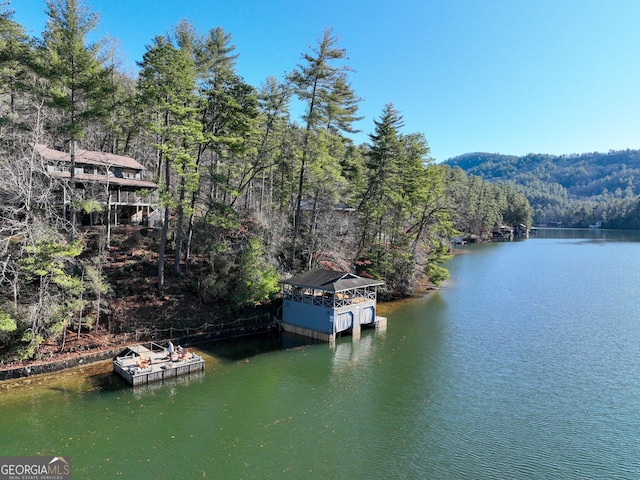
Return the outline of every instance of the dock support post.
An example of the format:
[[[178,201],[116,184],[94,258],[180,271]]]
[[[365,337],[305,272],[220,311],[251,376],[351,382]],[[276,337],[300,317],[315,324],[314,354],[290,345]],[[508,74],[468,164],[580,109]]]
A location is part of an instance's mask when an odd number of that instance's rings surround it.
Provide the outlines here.
[[[358,318],[354,318],[352,328],[352,336],[355,341],[361,337],[361,326]]]

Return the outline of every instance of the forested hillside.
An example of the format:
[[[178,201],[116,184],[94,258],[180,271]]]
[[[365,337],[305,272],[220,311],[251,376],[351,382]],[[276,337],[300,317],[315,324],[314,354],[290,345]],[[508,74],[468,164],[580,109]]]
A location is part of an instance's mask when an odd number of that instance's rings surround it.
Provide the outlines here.
[[[229,317],[275,300],[279,278],[318,266],[348,270],[386,281],[383,297],[407,295],[424,277],[437,284],[449,275],[442,265],[448,256],[451,237],[460,233],[486,237],[497,224],[531,223],[531,209],[524,196],[507,185],[495,185],[433,161],[425,135],[405,132],[402,116],[390,102],[372,124],[368,144],[356,145],[350,138],[361,100],[352,89],[346,54],[332,30],[325,30],[314,47],[292,62],[291,71],[281,79],[267,77],[261,85],[248,85],[235,69],[237,56],[231,34],[216,26],[201,34],[186,20],[149,41],[136,78],[119,71],[114,46],[107,41],[87,42],[99,19],[81,0],[47,0],[47,26],[41,38],[28,37],[9,10],[0,6],[0,289],[0,352],[4,358],[37,358],[46,342],[62,351],[72,330],[78,338],[93,331],[122,329],[138,320],[113,306],[128,301],[142,313],[147,305],[159,306],[164,321],[180,325],[188,316],[207,315],[206,322],[217,322],[216,311]],[[111,218],[110,186],[79,175],[77,162],[81,151],[103,152],[130,157],[145,168],[145,182],[159,186],[149,197],[160,228],[150,231],[139,226],[138,216]],[[37,144],[64,151],[71,164],[46,165]],[[87,216],[104,219],[98,224],[80,225]],[[299,116],[292,115],[292,102],[305,106]],[[130,229],[115,231],[114,222],[123,223]],[[188,307],[202,305],[198,312]]]
[[[539,225],[560,222],[565,226],[584,227],[600,221],[605,228],[640,229],[640,212],[638,203],[640,170],[640,150],[625,150],[606,153],[590,153],[556,156],[552,155],[532,154],[520,157],[516,156],[484,153],[470,153],[445,161],[448,166],[462,168],[468,175],[477,175],[486,180],[513,184],[517,190],[526,196],[534,210],[534,222]]]

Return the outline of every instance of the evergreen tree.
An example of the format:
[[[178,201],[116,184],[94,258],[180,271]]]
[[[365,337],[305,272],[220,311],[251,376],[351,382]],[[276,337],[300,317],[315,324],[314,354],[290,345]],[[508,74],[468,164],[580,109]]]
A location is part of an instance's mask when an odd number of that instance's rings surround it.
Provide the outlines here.
[[[97,150],[118,154],[131,155],[133,136],[140,132],[141,112],[136,100],[136,80],[130,76],[119,71],[119,61],[117,55],[117,42],[113,39],[109,45],[106,56],[107,60],[107,69],[109,76],[109,86],[110,96],[107,107],[109,114],[105,121],[104,130],[98,130],[94,143]]]
[[[409,239],[403,230],[403,217],[406,213],[400,208],[404,193],[401,187],[404,181],[402,177],[402,164],[405,153],[402,137],[399,130],[403,125],[402,115],[391,104],[387,104],[379,121],[374,120],[375,133],[369,135],[371,143],[365,162],[368,174],[368,184],[360,199],[358,210],[362,216],[361,228],[356,259],[362,265],[367,265],[363,272],[376,278],[383,279],[387,282],[387,287],[393,292],[398,292],[406,288],[401,284],[406,282],[400,277],[395,278],[400,271],[412,277],[414,269],[413,260],[409,250]]]
[[[105,117],[109,93],[108,71],[102,66],[99,56],[101,43],[87,44],[87,37],[98,25],[98,15],[91,12],[82,0],[47,0],[47,14],[48,18],[40,49],[40,73],[49,80],[48,105],[60,114],[59,130],[53,135],[59,135],[61,140],[67,143],[70,157],[71,229],[75,229],[75,186],[76,142],[84,137],[86,124],[90,121]]]
[[[82,0],[46,0],[48,18],[40,50],[42,73],[50,82],[49,97],[49,105],[60,113],[61,119],[59,131],[63,141],[67,142],[71,160],[70,171],[70,184],[72,204],[72,229],[75,225],[75,212],[73,205],[75,198],[75,166],[76,142],[84,137],[86,122],[104,117],[109,96],[108,72],[101,63],[99,56],[101,43],[87,44],[87,36],[96,28],[98,21],[98,15],[91,12]]]
[[[28,89],[27,82],[29,58],[31,53],[31,46],[23,27],[12,20],[13,11],[6,9],[0,12],[0,98],[6,105],[0,111],[0,125],[18,120],[16,108],[16,102],[20,93]],[[0,4],[0,9],[5,8]]]
[[[217,243],[225,243],[227,235],[234,235],[240,226],[240,209],[237,204],[243,196],[247,197],[252,181],[261,168],[261,158],[258,154],[259,103],[257,91],[235,72],[235,63],[238,55],[233,53],[236,47],[231,44],[231,36],[220,27],[211,30],[203,41],[199,56],[202,67],[200,75],[204,143],[201,147],[199,158],[203,178],[199,194],[202,200],[202,223],[205,228],[213,227],[208,235],[207,248],[215,247]]]
[[[371,144],[366,156],[365,166],[368,174],[368,182],[360,197],[358,209],[362,216],[356,260],[364,273],[385,280],[387,287],[393,295],[405,295],[414,289],[418,279],[425,274],[436,284],[446,277],[446,271],[438,266],[448,258],[444,254],[453,231],[445,191],[445,178],[443,170],[431,164],[430,150],[424,136],[420,134],[402,135],[399,130],[403,125],[402,115],[391,104],[387,104],[379,121],[375,121],[375,133],[370,135]]]
[[[368,172],[368,180],[366,188],[362,195],[357,210],[363,214],[363,227],[360,238],[358,251],[362,251],[370,242],[383,240],[383,223],[392,204],[396,201],[398,192],[394,188],[398,182],[398,161],[402,154],[402,145],[399,129],[404,125],[401,115],[391,104],[387,104],[379,121],[374,120],[375,133],[369,135],[371,141],[371,145],[366,155],[365,166]]]
[[[164,215],[158,261],[158,289],[164,289],[164,264],[171,209],[175,209],[177,214],[176,237],[176,254],[173,273],[178,274],[185,212],[189,210],[189,198],[186,193],[196,191],[198,187],[199,175],[196,163],[198,146],[202,143],[202,124],[199,117],[196,93],[197,74],[192,50],[186,47],[182,49],[174,46],[170,37],[156,37],[152,46],[148,47],[142,62],[139,82],[142,102],[149,110],[148,126],[157,136],[156,147],[159,153],[158,175],[164,178],[160,193]],[[178,185],[173,184],[172,177],[175,173]]]
[[[291,130],[289,104],[291,96],[291,90],[286,83],[279,83],[275,77],[270,77],[263,83],[259,96],[262,126],[258,152],[267,168],[263,181],[259,206],[261,212],[266,203],[274,214],[276,206],[279,212],[285,211],[286,193],[289,189],[284,184],[290,185],[293,157],[291,145],[293,141]]]
[[[58,336],[65,331],[69,320],[82,309],[81,295],[83,286],[80,278],[73,266],[74,259],[82,253],[82,245],[77,242],[65,243],[53,235],[41,238],[35,245],[27,246],[25,250],[26,255],[20,260],[23,297],[30,297],[29,307],[22,315],[24,324],[18,356],[22,359],[34,357],[38,347],[46,338]]]
[[[338,131],[351,131],[351,124],[359,118],[355,116],[359,99],[355,97],[348,81],[347,73],[351,70],[343,65],[335,65],[336,62],[346,59],[346,50],[337,47],[338,38],[329,29],[324,31],[323,36],[313,54],[303,54],[304,64],[299,65],[288,77],[298,98],[305,104],[306,108],[302,118],[304,123],[304,134],[302,146],[302,155],[298,177],[291,247],[290,268],[295,268],[296,246],[300,230],[301,208],[308,163],[316,161],[317,155],[314,149],[313,137],[323,128],[332,128]]]
[[[267,301],[280,290],[278,283],[279,277],[274,267],[266,263],[264,256],[264,250],[258,238],[254,237],[249,240],[245,250],[240,257],[237,274],[233,275],[237,278],[237,285],[234,291],[233,300],[243,306],[255,306],[260,303]]]

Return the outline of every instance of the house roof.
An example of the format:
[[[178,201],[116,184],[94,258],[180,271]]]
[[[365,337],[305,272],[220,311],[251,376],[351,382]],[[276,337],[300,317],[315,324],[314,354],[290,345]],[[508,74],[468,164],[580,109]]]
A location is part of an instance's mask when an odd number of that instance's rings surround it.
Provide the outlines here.
[[[327,291],[337,292],[355,288],[359,288],[385,285],[382,281],[360,277],[354,274],[347,272],[328,270],[317,268],[281,281],[280,283],[301,287],[312,288]]]
[[[113,166],[138,170],[142,170],[145,168],[138,162],[130,157],[108,153],[76,149],[76,162],[82,164],[108,166]],[[36,144],[35,148],[44,159],[55,161],[70,162],[71,160],[69,153],[50,148],[43,144]]]
[[[301,199],[300,206],[301,210],[306,211],[310,211],[316,208],[322,210],[330,210],[347,212],[351,212],[357,210],[341,200],[334,204],[327,204],[320,201],[316,202],[312,199]]]

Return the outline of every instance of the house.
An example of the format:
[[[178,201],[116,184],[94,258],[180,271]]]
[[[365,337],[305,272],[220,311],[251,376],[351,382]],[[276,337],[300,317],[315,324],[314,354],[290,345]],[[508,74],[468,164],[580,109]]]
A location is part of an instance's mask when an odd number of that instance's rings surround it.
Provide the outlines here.
[[[83,215],[80,220],[86,224],[103,223],[108,220],[113,224],[146,224],[146,218],[151,214],[153,205],[157,204],[156,196],[157,186],[154,182],[148,181],[143,178],[144,167],[131,157],[107,153],[76,149],[74,174],[75,200],[96,200],[107,209],[101,213],[94,212]],[[36,144],[35,149],[43,160],[47,173],[58,179],[71,180],[71,158],[69,153],[51,148],[42,144]],[[71,199],[67,188],[60,192],[58,200],[65,208],[65,215],[70,205]]]
[[[339,202],[330,204],[326,204],[322,202],[311,199],[302,199],[300,203],[301,211],[326,210],[331,210],[335,212],[346,213],[351,213],[357,210],[341,200]]]
[[[333,202],[324,202],[320,200],[310,199],[302,199],[300,203],[301,217],[301,223],[304,227],[309,228],[317,222],[319,214],[328,215],[331,219],[333,232],[339,236],[348,234],[350,230],[350,221],[352,214],[357,211],[353,207],[341,200],[337,203]]]
[[[283,292],[283,301],[282,320],[284,330],[323,341],[333,341],[339,333],[351,330],[354,337],[359,336],[361,325],[386,326],[386,318],[376,316],[377,306],[377,287],[384,285],[381,281],[360,277],[351,273],[317,268],[281,281]]]

